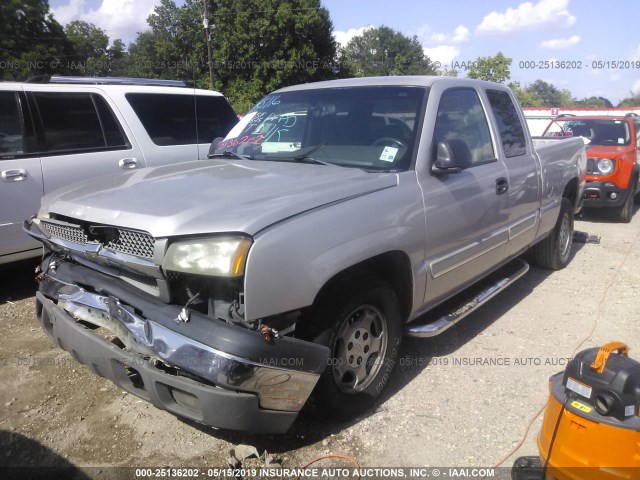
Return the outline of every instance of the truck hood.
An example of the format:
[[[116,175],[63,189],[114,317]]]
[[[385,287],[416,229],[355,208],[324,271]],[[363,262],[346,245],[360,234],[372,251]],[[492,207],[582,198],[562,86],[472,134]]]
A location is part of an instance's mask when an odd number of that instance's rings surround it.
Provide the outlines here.
[[[397,185],[397,175],[388,173],[367,173],[357,169],[334,166],[248,160],[229,161],[223,160],[205,160],[151,168],[101,177],[63,188],[45,196],[42,200],[43,211],[86,221],[146,231],[158,238],[179,235],[201,234],[219,232],[241,232],[252,235],[273,224],[306,211]]]

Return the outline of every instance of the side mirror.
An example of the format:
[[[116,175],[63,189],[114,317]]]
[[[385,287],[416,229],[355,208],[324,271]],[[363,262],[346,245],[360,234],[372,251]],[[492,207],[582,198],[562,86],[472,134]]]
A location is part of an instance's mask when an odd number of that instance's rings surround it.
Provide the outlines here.
[[[440,142],[437,144],[436,157],[432,166],[432,173],[436,175],[452,173],[459,173],[472,165],[472,161],[471,152],[466,142],[458,139],[452,139],[445,142]]]
[[[207,157],[211,159],[211,155],[215,153],[215,151],[220,143],[223,141],[223,137],[215,137],[211,143],[209,148]]]

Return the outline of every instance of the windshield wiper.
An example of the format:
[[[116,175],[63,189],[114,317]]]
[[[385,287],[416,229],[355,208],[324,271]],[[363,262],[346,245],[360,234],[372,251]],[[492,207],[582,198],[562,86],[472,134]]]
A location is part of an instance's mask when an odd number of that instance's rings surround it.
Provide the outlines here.
[[[211,159],[212,158],[228,158],[230,157],[243,160],[252,160],[255,158],[254,157],[243,155],[230,151],[224,151],[220,153],[207,154],[207,158]]]
[[[310,148],[306,151],[290,157],[277,157],[283,160],[299,162],[309,162],[324,165],[336,165],[334,164],[310,157],[310,155],[325,145],[325,142]],[[244,155],[231,151],[226,150],[222,152],[210,154],[206,155],[208,159],[217,158],[232,158],[244,160],[255,160],[256,158],[252,156]],[[266,158],[262,160],[268,160]]]
[[[297,155],[289,157],[279,157],[285,160],[289,160],[297,162],[304,162],[306,161],[322,165],[326,165],[330,166],[334,164],[327,162],[311,157],[311,153],[312,154],[321,148],[325,146],[326,142],[323,142],[315,146],[311,147],[306,151],[302,153],[298,153]]]

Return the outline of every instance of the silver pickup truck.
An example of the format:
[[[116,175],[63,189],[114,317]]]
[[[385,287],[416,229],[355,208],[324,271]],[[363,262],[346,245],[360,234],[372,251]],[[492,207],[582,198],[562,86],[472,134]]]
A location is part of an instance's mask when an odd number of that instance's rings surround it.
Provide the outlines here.
[[[332,81],[286,88],[264,97],[226,137],[214,143],[209,160],[158,167],[104,177],[47,195],[37,216],[25,222],[25,230],[45,244],[37,297],[37,317],[45,332],[78,360],[126,390],[172,413],[217,427],[255,432],[285,432],[305,405],[338,418],[357,415],[372,405],[389,381],[403,335],[423,337],[441,333],[527,271],[524,253],[545,268],[561,269],[570,261],[574,211],[579,209],[587,168],[582,139],[532,141],[514,96],[504,85],[464,79],[429,77],[384,77]]]

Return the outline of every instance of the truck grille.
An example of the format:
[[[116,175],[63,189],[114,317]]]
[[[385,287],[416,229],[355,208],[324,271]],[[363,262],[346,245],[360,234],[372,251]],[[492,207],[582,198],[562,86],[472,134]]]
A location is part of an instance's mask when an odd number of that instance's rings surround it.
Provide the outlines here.
[[[76,227],[68,225],[64,225],[43,221],[41,223],[46,229],[51,236],[70,242],[82,245],[93,244],[98,244],[98,240],[89,240],[88,236],[84,230],[80,227]]]
[[[125,254],[149,259],[153,258],[154,246],[155,240],[149,233],[113,227],[108,227],[100,226],[101,231],[110,231],[109,240],[103,243],[104,247],[112,251]],[[88,232],[88,226],[79,226],[56,223],[43,220],[41,224],[48,232],[51,236],[62,240],[80,245],[98,245],[102,243],[98,239],[90,238]]]
[[[154,246],[154,239],[147,233],[129,230],[118,229],[118,237],[115,239],[108,242],[105,247],[111,250],[131,255],[147,258],[153,258]]]

